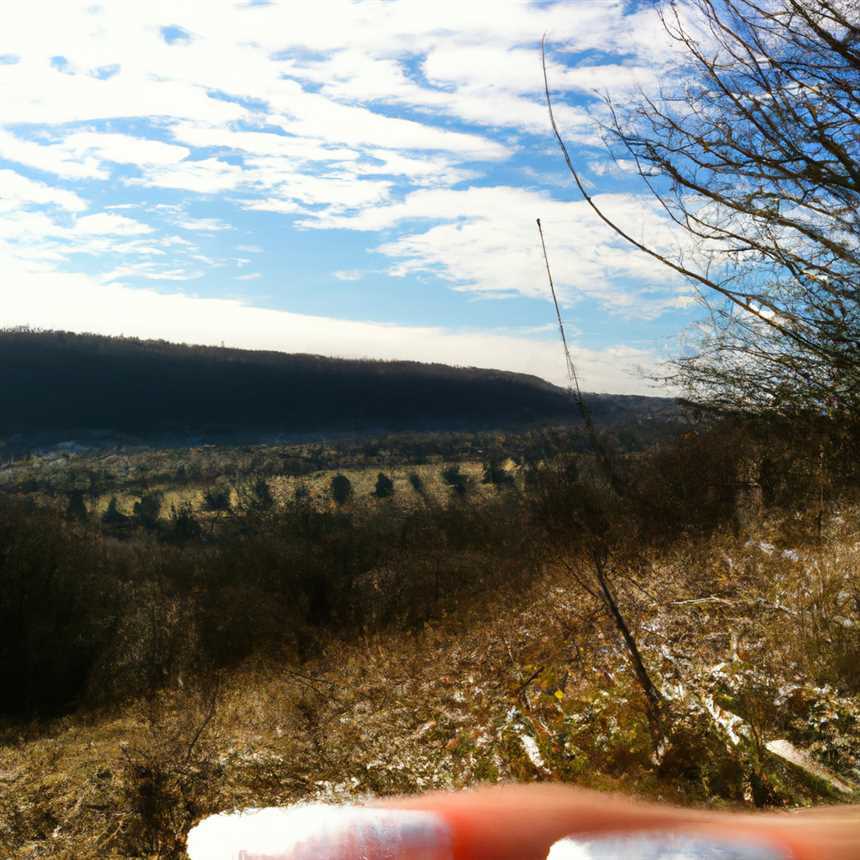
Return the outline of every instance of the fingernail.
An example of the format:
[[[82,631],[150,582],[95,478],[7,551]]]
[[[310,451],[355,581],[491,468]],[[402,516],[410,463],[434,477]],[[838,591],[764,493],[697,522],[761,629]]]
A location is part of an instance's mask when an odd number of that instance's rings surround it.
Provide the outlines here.
[[[579,837],[568,837],[554,844],[550,850],[547,860],[789,860],[789,854],[764,842],[725,838],[727,839],[670,833],[649,832],[632,834]]]
[[[187,852],[191,860],[451,860],[451,841],[449,828],[443,819],[434,813],[320,804],[300,804],[285,808],[271,808],[211,816],[192,829],[187,837]]]

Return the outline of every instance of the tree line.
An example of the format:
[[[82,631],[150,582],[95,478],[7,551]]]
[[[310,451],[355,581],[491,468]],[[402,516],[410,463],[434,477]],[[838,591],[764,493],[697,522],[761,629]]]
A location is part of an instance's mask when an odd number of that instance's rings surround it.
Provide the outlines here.
[[[4,393],[4,408],[0,417],[0,435],[105,430],[129,434],[184,433],[216,434],[252,430],[278,433],[497,428],[570,421],[575,417],[565,390],[526,374],[412,362],[354,360],[176,344],[127,338],[22,329],[0,330],[0,386]],[[594,397],[596,411],[613,421],[649,406],[650,398]]]

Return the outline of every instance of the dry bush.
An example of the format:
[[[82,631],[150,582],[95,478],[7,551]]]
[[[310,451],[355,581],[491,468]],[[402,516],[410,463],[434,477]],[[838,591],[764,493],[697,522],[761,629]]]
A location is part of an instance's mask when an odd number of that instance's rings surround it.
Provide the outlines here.
[[[140,734],[123,748],[123,775],[122,826],[116,837],[116,844],[130,856],[169,858],[185,858],[185,838],[190,827],[217,806],[223,770],[218,758],[219,738],[214,730],[218,696],[217,687],[202,693],[160,694],[144,704],[144,727]]]
[[[782,608],[783,625],[770,627],[767,631],[771,652],[789,664],[801,675],[820,685],[828,685],[847,694],[857,694],[860,690],[860,568],[860,544],[834,543],[827,544],[825,550],[813,553],[807,548],[784,550],[772,569],[770,599]]]

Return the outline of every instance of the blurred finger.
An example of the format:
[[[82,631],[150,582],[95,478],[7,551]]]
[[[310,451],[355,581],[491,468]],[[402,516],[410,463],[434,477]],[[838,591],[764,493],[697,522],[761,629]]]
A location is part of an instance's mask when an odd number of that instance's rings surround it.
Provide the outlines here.
[[[559,786],[540,785],[518,786],[510,785],[456,793],[448,793],[391,801],[385,804],[402,809],[433,811],[440,815],[452,830],[453,860],[545,860],[550,846],[560,839],[573,833],[590,834],[623,832],[701,824],[708,820],[708,814],[669,806],[638,803],[625,798]]]
[[[860,860],[860,808],[841,808],[802,813],[741,814],[712,812],[637,802],[629,799],[561,786],[540,785],[512,786],[394,799],[362,806],[304,805],[209,817],[189,833],[188,853],[192,860],[546,860],[623,860]]]
[[[552,844],[569,837],[577,837],[555,851],[553,860],[605,858],[660,860],[664,857],[679,860],[700,856],[725,860],[860,860],[860,811],[856,807],[806,813],[719,813],[637,802],[629,799],[561,786],[533,785],[493,787],[472,792],[448,793],[387,802],[398,809],[431,811],[439,815],[451,830],[452,860],[545,860]],[[642,836],[638,846],[632,836]]]

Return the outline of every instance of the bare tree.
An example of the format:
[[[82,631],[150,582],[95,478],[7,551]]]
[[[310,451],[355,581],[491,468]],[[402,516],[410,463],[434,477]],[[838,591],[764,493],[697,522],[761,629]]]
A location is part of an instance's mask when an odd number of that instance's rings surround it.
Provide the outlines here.
[[[606,143],[614,155],[632,160],[658,205],[692,242],[695,252],[670,256],[638,240],[608,218],[588,192],[568,152],[554,119],[544,60],[546,97],[553,129],[578,189],[602,220],[631,244],[694,283],[709,311],[709,320],[693,343],[694,355],[676,360],[672,378],[686,389],[692,400],[721,407],[792,414],[810,412],[855,418],[860,406],[860,26],[860,6],[853,0],[692,0],[682,10],[673,2],[661,8],[662,23],[687,62],[658,95],[641,94],[623,107],[607,96]]]

